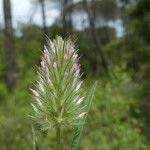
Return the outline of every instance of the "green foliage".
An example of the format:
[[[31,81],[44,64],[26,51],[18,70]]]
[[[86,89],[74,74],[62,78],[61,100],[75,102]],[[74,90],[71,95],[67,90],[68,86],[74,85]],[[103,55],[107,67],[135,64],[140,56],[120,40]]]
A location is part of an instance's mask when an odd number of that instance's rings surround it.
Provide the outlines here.
[[[133,7],[128,7],[131,9],[128,9],[128,15],[130,15],[126,23],[126,32],[127,32],[125,36],[125,52],[127,52],[129,56],[128,63],[131,67],[137,70],[139,69],[139,65],[144,63],[148,63],[150,54],[150,50],[149,52],[150,47],[149,40],[150,40],[149,36],[150,32],[150,22],[149,24],[150,16],[149,10],[150,6],[150,1],[144,0],[138,0],[134,5],[130,5]]]
[[[111,41],[110,43],[105,46],[104,45],[104,50],[107,55],[108,59],[109,57],[109,62],[113,64],[119,64],[125,62],[126,62],[126,61],[128,57],[128,53],[124,53],[125,49],[125,47],[123,47],[123,40],[122,38],[118,38],[118,39]]]
[[[87,150],[96,149],[94,150],[100,149],[104,150],[117,149],[121,149],[126,150],[130,149],[131,146],[133,150],[143,149],[146,150],[146,147],[143,135],[141,133],[139,127],[143,124],[140,119],[139,119],[134,116],[139,116],[139,111],[136,104],[136,100],[133,94],[134,89],[133,84],[128,73],[124,73],[118,69],[114,69],[114,72],[109,79],[105,78],[99,80],[93,101],[92,107],[86,124],[83,133],[79,147],[79,149]],[[31,125],[30,118],[27,116],[32,113],[29,105],[31,102],[31,96],[27,92],[29,88],[36,79],[35,73],[31,69],[27,71],[27,72],[23,78],[18,81],[18,85],[16,89],[12,94],[8,92],[4,85],[0,84],[3,91],[0,98],[6,103],[1,103],[0,110],[0,139],[1,143],[0,148],[1,150],[10,149],[20,149],[24,150],[32,148],[32,140]],[[49,134],[45,133],[39,134],[41,133],[36,132],[36,136],[38,137],[39,146],[43,149],[55,149],[55,132],[52,130]],[[65,136],[63,141],[66,143],[64,147],[66,150],[70,148],[70,142],[68,138],[71,138],[72,131],[69,128],[69,132],[65,130]],[[86,83],[83,88],[87,92],[95,81],[91,79],[85,79]]]
[[[137,32],[135,33],[140,35],[138,36],[142,36],[146,42],[149,42],[150,40],[150,35],[149,37],[150,31],[150,20],[149,22],[150,18],[150,1],[148,0],[138,0],[134,8],[132,9],[131,14],[131,19],[135,19],[133,21],[134,25],[134,29],[133,27],[134,32]]]
[[[149,88],[150,90],[149,84],[150,78],[149,74],[150,74],[149,70],[150,66],[149,64],[150,56],[150,42],[149,44],[150,38],[150,1],[148,0],[137,0],[136,4],[132,8],[129,13],[130,13],[131,16],[129,22],[130,20],[129,28],[132,36],[130,36],[131,38],[130,45],[128,46],[130,50],[132,50],[130,62],[131,65],[132,63],[136,65],[136,72],[137,70],[136,76],[136,80],[138,80],[139,87],[140,87],[138,92],[137,97],[139,100],[139,102],[140,108],[142,112],[142,116],[144,120],[146,125],[144,129],[143,128],[143,132],[148,138],[149,140],[150,130],[149,126],[150,110],[150,103],[149,98],[150,100]]]
[[[118,69],[114,69],[114,71],[109,80],[108,79],[104,79],[99,82],[98,83],[95,95],[95,98],[93,102],[92,109],[90,112],[90,116],[88,120],[88,126],[85,130],[84,136],[82,138],[82,143],[80,148],[83,149],[99,149],[106,150],[121,149],[125,150],[130,149],[131,145],[133,149],[138,150],[142,149],[146,149],[146,145],[144,143],[144,138],[140,132],[139,128],[135,126],[142,126],[142,122],[135,117],[133,116],[133,112],[136,114],[140,113],[139,112],[137,108],[136,101],[135,97],[132,94],[135,89],[132,85],[129,75],[126,73],[119,72]],[[91,84],[88,79],[86,87]]]

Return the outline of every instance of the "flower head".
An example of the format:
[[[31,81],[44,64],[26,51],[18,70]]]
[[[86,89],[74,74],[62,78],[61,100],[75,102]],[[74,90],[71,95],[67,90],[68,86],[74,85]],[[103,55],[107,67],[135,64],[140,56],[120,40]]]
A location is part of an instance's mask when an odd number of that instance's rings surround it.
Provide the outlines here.
[[[80,79],[80,66],[78,58],[77,51],[73,43],[69,40],[64,40],[59,36],[52,41],[48,40],[47,46],[44,46],[44,50],[41,59],[41,65],[38,69],[38,78],[37,83],[35,89],[31,89],[35,99],[35,103],[32,106],[34,111],[34,115],[33,117],[35,121],[39,123],[42,127],[42,129],[47,129],[59,126],[73,125],[77,123],[78,120],[85,115],[84,108],[82,104],[83,99],[84,99],[81,93],[81,88],[82,82]]]

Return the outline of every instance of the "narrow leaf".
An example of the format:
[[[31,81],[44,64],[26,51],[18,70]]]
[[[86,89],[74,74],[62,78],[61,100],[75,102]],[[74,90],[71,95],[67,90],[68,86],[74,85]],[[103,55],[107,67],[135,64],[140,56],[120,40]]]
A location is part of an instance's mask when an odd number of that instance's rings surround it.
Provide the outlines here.
[[[72,143],[71,150],[77,150],[77,148],[79,144],[81,135],[86,121],[87,115],[84,116],[86,117],[84,117],[79,121],[79,125],[76,127],[75,127],[73,140]],[[86,106],[85,111],[88,113],[90,109],[92,102],[92,101],[94,94],[96,88],[97,82],[95,82],[90,91],[88,96],[86,100]]]
[[[39,150],[39,146],[37,140],[35,133],[34,127],[32,125],[32,129],[33,141],[33,150]]]

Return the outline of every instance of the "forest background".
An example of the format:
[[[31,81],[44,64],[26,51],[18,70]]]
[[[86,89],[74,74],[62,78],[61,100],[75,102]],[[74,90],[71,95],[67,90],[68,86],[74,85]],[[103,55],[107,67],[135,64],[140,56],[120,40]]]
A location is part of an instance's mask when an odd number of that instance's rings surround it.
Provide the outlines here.
[[[98,84],[92,106],[81,140],[79,149],[86,150],[150,150],[150,107],[150,63],[149,65],[150,55],[150,0],[28,0],[29,8],[26,1],[12,0],[0,0],[0,95],[0,150],[6,150],[10,149],[12,150],[19,149],[23,150],[32,149],[32,134],[31,130],[32,120],[28,117],[32,112],[30,104],[33,100],[29,88],[33,86],[37,77],[36,74],[36,65],[40,65],[40,60],[41,52],[46,41],[46,36],[52,39],[59,35],[65,38],[70,37],[76,44],[80,56],[81,72],[84,72],[83,77],[84,82],[83,89],[87,93],[94,81],[98,79]],[[40,149],[55,149],[55,133],[52,131],[48,133],[41,133],[36,130]],[[64,130],[63,142],[65,143],[64,150],[69,149],[69,144],[71,140],[71,134],[70,130]],[[24,13],[24,16],[19,15]]]

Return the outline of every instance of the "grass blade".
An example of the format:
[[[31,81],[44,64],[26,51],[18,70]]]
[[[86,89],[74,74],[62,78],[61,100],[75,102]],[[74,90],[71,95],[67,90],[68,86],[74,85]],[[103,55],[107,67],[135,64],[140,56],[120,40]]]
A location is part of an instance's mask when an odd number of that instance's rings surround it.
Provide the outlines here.
[[[39,150],[39,146],[37,140],[35,133],[34,127],[32,125],[32,129],[33,141],[33,150]]]
[[[80,139],[84,126],[87,116],[87,114],[83,119],[80,120],[79,125],[75,128],[74,133],[73,142],[72,140],[71,150],[77,150],[78,144],[79,146]],[[97,82],[95,82],[90,91],[88,96],[86,100],[86,109],[85,110],[87,113],[88,114],[89,111],[92,103],[92,101],[94,94],[96,88]]]

